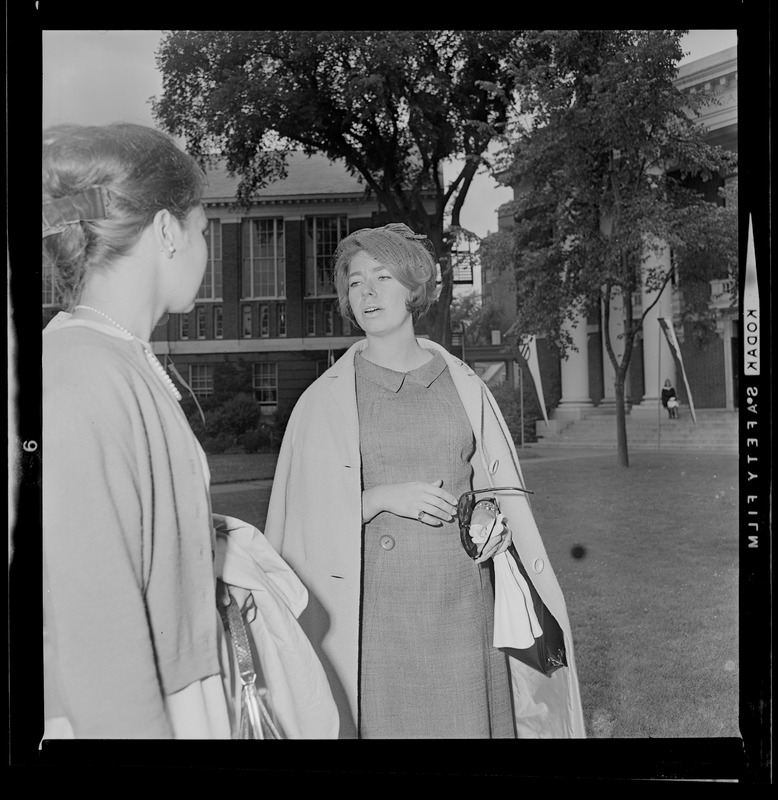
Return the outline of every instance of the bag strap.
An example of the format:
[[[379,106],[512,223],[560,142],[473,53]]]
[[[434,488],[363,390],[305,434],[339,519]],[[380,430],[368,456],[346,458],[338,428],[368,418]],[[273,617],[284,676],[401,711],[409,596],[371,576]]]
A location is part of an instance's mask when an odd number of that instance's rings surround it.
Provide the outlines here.
[[[226,604],[219,602],[218,606],[225,628],[229,630],[234,650],[237,660],[241,679],[244,685],[254,683],[256,679],[256,672],[245,623],[237,602],[233,595],[226,588],[226,593],[230,602]]]
[[[243,686],[242,693],[242,707],[240,724],[241,738],[265,738],[264,731],[266,727],[270,738],[277,739],[283,738],[275,724],[256,684],[257,675],[247,628],[237,601],[230,591],[228,586],[220,581],[220,586],[229,602],[225,604],[220,597],[216,603],[225,628],[229,634],[237,661],[239,673]]]

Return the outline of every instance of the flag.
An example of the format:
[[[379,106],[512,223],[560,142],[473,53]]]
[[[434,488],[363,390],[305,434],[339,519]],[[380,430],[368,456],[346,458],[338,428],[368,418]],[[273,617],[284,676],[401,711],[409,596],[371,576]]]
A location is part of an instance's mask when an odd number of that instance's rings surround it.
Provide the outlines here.
[[[692,397],[682,358],[680,347],[672,323],[663,318],[659,318],[658,321],[662,330],[664,333],[676,364],[681,371],[685,386],[691,414],[694,424],[696,424],[696,416]]]
[[[523,339],[519,345],[519,351],[522,357],[526,362],[535,386],[541,411],[547,427],[549,426],[549,422],[546,410],[543,391],[537,351],[536,338],[534,335]]]

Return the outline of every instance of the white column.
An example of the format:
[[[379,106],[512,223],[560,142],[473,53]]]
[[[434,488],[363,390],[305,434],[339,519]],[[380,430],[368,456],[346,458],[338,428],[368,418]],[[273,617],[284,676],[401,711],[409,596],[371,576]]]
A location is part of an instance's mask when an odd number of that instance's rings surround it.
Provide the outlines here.
[[[586,409],[591,409],[593,405],[590,395],[589,381],[588,342],[587,322],[585,315],[581,312],[574,321],[566,323],[565,327],[570,334],[576,347],[575,351],[570,350],[561,361],[561,383],[562,395],[559,405],[554,413],[554,418],[565,419],[579,419],[586,415]]]
[[[643,354],[644,394],[639,405],[639,412],[648,411],[655,413],[661,401],[661,387],[667,378],[678,392],[675,362],[665,336],[657,319],[662,318],[672,322],[672,284],[667,282],[658,301],[646,314],[643,325]],[[645,270],[653,270],[660,269],[665,272],[671,269],[669,247],[664,247],[661,251],[649,253],[645,263]],[[641,292],[643,309],[647,309],[656,298],[656,292],[647,290],[644,280]],[[638,407],[633,405],[632,411],[633,415]]]

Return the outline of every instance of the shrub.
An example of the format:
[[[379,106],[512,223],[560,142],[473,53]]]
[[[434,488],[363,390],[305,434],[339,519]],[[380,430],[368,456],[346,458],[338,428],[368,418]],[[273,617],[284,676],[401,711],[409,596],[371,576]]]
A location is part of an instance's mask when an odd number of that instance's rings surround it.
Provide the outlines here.
[[[270,425],[271,431],[271,443],[275,448],[280,447],[291,413],[291,407],[287,407],[273,415]]]
[[[267,452],[271,449],[272,441],[272,430],[267,426],[261,426],[258,430],[247,432],[238,438],[238,442],[246,453],[252,453]]]
[[[521,444],[521,406],[518,388],[514,389],[508,384],[490,388],[504,417],[515,444]],[[524,443],[537,441],[535,429],[535,423],[540,416],[534,396],[530,396],[525,387],[524,408]]]
[[[233,444],[241,434],[257,429],[261,416],[261,410],[259,405],[250,393],[239,393],[223,402],[211,414],[206,413],[207,433],[212,436],[223,435],[231,437]]]
[[[209,455],[222,454],[233,445],[233,440],[228,436],[221,434],[213,436],[203,435],[199,437],[203,450]]]

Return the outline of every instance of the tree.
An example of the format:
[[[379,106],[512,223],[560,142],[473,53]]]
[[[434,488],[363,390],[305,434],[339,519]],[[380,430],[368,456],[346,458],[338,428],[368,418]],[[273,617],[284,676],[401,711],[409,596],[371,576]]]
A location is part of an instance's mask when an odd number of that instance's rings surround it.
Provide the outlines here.
[[[704,143],[704,132],[691,115],[711,98],[681,94],[674,85],[682,31],[586,31],[536,31],[525,38],[523,56],[515,70],[520,122],[505,153],[510,161],[503,180],[522,187],[515,205],[516,224],[511,248],[505,249],[504,240],[484,249],[483,264],[516,270],[519,333],[545,335],[564,355],[573,348],[570,326],[583,314],[604,312],[603,328],[607,353],[614,367],[619,464],[628,466],[625,406],[625,380],[636,339],[647,315],[670,280],[678,280],[685,289],[686,319],[704,325],[709,294],[692,291],[700,282],[733,274],[737,266],[736,211],[723,205],[715,190],[721,175],[735,164],[735,155]],[[621,348],[610,336],[611,299],[620,296],[623,318]],[[632,297],[643,285],[657,296],[635,318]],[[670,247],[673,267],[666,269],[649,258]]]
[[[224,159],[229,172],[240,176],[238,200],[247,204],[253,192],[285,173],[285,151],[295,148],[343,161],[352,174],[360,175],[366,187],[384,206],[390,220],[403,222],[430,238],[439,256],[441,280],[440,300],[433,311],[431,335],[445,345],[450,341],[449,306],[453,295],[449,252],[460,224],[459,213],[476,172],[488,162],[488,146],[505,124],[509,108],[501,96],[485,87],[486,80],[507,96],[512,92],[510,61],[521,34],[515,31],[178,31],[165,34],[156,58],[163,80],[163,95],[153,103],[154,116],[166,131],[185,138],[188,150],[205,165]],[[449,187],[443,184],[442,166],[455,156],[465,163]]]
[[[451,326],[453,330],[458,331],[464,326],[465,345],[482,345],[491,343],[491,330],[504,330],[507,326],[498,308],[488,299],[484,300],[480,294],[475,291],[471,291],[454,297],[451,306]]]

